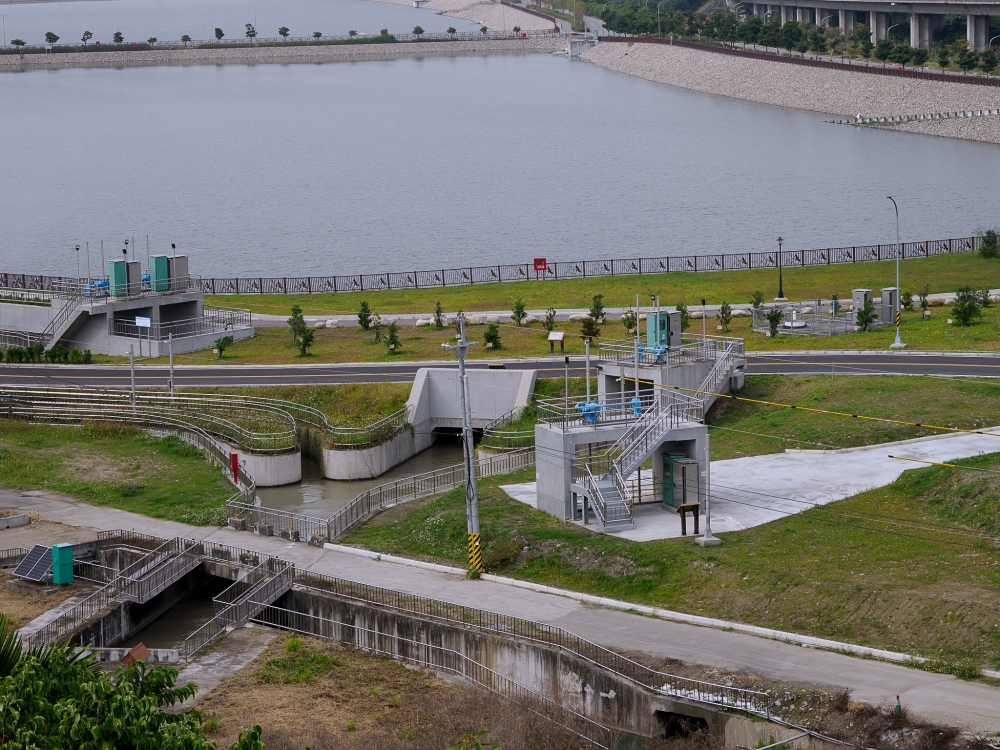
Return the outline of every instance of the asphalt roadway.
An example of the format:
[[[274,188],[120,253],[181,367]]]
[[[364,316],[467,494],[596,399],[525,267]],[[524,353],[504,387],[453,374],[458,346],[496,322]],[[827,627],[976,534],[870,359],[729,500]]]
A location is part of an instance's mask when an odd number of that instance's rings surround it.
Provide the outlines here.
[[[795,352],[751,353],[747,355],[747,374],[855,374],[930,375],[950,377],[1000,377],[1000,354],[948,352]],[[387,381],[410,382],[419,367],[457,367],[454,361],[362,363],[316,365],[204,365],[175,367],[175,387],[205,387],[328,384]],[[0,385],[128,388],[131,377],[129,366],[40,364],[36,365],[0,365]],[[510,370],[537,369],[541,377],[561,377],[567,372],[563,356],[536,359],[481,361],[470,362],[468,367],[478,369],[501,365]],[[169,368],[161,365],[136,365],[136,387],[167,387]],[[570,376],[583,376],[586,366],[582,357],[571,357],[569,367]],[[591,366],[596,368],[597,361],[594,357]]]

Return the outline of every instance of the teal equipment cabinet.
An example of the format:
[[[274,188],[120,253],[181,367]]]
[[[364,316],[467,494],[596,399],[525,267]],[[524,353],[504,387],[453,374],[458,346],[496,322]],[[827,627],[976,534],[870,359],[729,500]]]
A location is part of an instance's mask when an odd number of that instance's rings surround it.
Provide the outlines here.
[[[155,255],[150,257],[149,264],[150,286],[152,292],[165,292],[169,290],[169,257],[165,255]]]
[[[675,508],[685,503],[701,502],[699,474],[699,465],[697,461],[684,455],[669,454],[663,453],[663,500],[664,504]]]
[[[648,312],[646,319],[646,346],[653,348],[658,346],[673,347],[679,347],[681,342],[680,313],[666,310]]]
[[[52,555],[53,583],[57,585],[71,584],[73,581],[73,544],[62,543],[52,546]]]
[[[123,260],[114,260],[109,262],[108,271],[109,293],[111,297],[126,297],[128,286],[127,263]]]

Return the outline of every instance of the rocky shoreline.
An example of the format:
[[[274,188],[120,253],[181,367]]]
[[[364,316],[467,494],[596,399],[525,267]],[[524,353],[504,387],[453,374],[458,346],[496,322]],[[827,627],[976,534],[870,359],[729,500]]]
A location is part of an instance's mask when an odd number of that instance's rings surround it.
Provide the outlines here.
[[[883,76],[854,71],[807,67],[762,59],[758,60],[668,45],[616,42],[599,44],[580,55],[582,59],[609,69],[657,82],[749,101],[822,113],[841,118],[851,118],[858,114],[867,117],[886,117],[938,111],[1000,108],[1000,88],[975,85]],[[922,121],[874,127],[996,143],[1000,143],[1000,115],[967,119]]]
[[[0,55],[0,72],[69,68],[106,68],[236,64],[242,65],[312,63],[346,61],[381,60],[437,56],[447,57],[504,54],[532,54],[557,52],[566,48],[566,41],[558,37],[518,39],[484,39],[472,41],[405,42],[384,44],[288,45],[200,49],[159,49],[132,51],[13,55]]]

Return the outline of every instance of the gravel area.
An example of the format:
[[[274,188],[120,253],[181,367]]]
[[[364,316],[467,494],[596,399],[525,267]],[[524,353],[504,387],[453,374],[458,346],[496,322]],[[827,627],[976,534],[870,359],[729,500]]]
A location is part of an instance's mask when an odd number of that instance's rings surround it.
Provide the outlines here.
[[[108,67],[141,67],[170,65],[277,64],[396,59],[401,58],[439,56],[446,57],[497,54],[523,54],[556,52],[565,49],[565,41],[558,38],[534,39],[484,39],[472,41],[447,41],[414,43],[286,46],[243,48],[155,50],[144,51],[17,55],[0,55],[0,71],[20,71],[42,69]]]
[[[657,82],[762,103],[826,113],[842,118],[861,114],[867,117],[906,115],[952,110],[1000,108],[1000,88],[888,77],[857,72],[813,68],[763,60],[756,60],[658,44],[601,43],[583,53],[581,59],[621,72]],[[982,117],[950,121],[926,121],[884,127],[891,129],[930,133],[943,136],[997,142],[1000,135],[1000,117]]]
[[[551,31],[555,28],[553,22],[517,9],[491,2],[483,2],[464,10],[445,13],[450,16],[476,22],[486,26],[491,29],[503,33],[508,32],[517,26],[523,31]]]

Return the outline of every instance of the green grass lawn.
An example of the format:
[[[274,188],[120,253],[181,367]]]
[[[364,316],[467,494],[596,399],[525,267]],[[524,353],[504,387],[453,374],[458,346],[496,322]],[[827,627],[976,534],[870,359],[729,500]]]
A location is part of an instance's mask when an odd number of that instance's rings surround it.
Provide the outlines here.
[[[966,429],[1000,426],[1000,381],[938,378],[930,376],[789,376],[769,375],[748,377],[739,397],[877,417]],[[742,401],[719,399],[709,413],[710,434],[713,460],[780,452],[788,448],[815,449],[834,449],[888,442],[942,433],[936,430],[847,418]]]
[[[767,300],[777,295],[777,270],[753,270],[704,273],[675,273],[658,275],[592,278],[537,282],[533,281],[458,287],[311,295],[221,295],[205,297],[208,304],[247,308],[257,313],[288,315],[292,305],[299,304],[306,314],[355,315],[362,300],[368,301],[374,313],[422,313],[430,317],[438,300],[448,312],[510,309],[514,299],[522,296],[529,309],[589,308],[593,294],[603,294],[606,307],[634,306],[636,293],[647,306],[650,294],[660,295],[662,304],[671,305],[683,300],[690,306],[704,298],[711,304],[749,302],[755,290],[762,290]],[[895,262],[881,262],[783,269],[784,291],[790,299],[828,298],[837,291],[841,299],[848,299],[852,288],[879,289],[895,285]],[[928,285],[932,293],[952,292],[965,285],[978,287],[1000,278],[1000,262],[970,253],[902,261],[901,266],[902,287],[915,292]]]
[[[159,438],[130,427],[99,423],[77,427],[59,427],[0,419],[0,487],[13,490],[49,490],[97,505],[122,509],[153,517],[200,525],[223,523],[225,519],[225,502],[234,492],[234,486],[217,466],[208,461],[198,449],[173,436]]]
[[[906,472],[895,484],[746,531],[725,533],[722,547],[702,549],[691,538],[638,543],[599,534],[558,520],[509,498],[498,485],[533,480],[533,469],[480,481],[480,510],[485,564],[489,571],[546,584],[644,604],[933,657],[937,669],[954,671],[961,663],[1000,665],[1000,619],[995,605],[1000,594],[1000,552],[993,543],[960,535],[963,528],[997,534],[1000,508],[1000,455],[993,454],[962,462],[994,472],[989,473],[934,467]],[[377,551],[466,566],[465,490],[459,488],[433,500],[404,504],[382,514],[347,536],[343,542]],[[920,529],[899,524],[905,521],[936,524]]]

